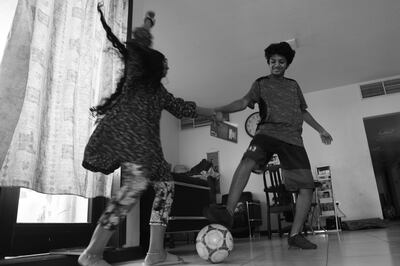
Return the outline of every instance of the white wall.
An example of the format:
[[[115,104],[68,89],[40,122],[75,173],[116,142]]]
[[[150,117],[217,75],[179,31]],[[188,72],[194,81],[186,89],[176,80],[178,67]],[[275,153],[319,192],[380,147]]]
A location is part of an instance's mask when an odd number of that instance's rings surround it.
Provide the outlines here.
[[[304,95],[310,107],[309,111],[330,131],[335,141],[329,146],[323,146],[318,143],[316,134],[308,126],[304,127],[304,138],[312,166],[327,164],[332,166],[334,193],[336,200],[340,202],[340,206],[347,216],[347,219],[358,219],[376,217],[382,218],[380,203],[364,126],[362,118],[397,112],[400,112],[400,94],[395,94],[362,99],[360,95],[359,84],[355,84],[311,93]]]
[[[335,199],[340,202],[340,207],[347,216],[348,220],[378,217],[382,218],[382,214],[366,136],[362,118],[400,111],[400,94],[394,94],[387,96],[380,96],[362,100],[360,94],[359,83],[347,86],[304,94],[311,114],[332,134],[334,141],[330,146],[323,145],[317,133],[307,125],[304,125],[303,139],[310,158],[313,171],[315,173],[315,166],[330,165],[332,169]],[[238,124],[238,144],[233,143],[210,136],[209,127],[205,127],[181,131],[179,135],[179,162],[190,167],[194,165],[210,151],[220,151],[221,189],[223,194],[227,193],[233,173],[250,141],[243,127],[246,118],[254,111],[247,108],[244,112],[231,114],[231,122]],[[253,174],[245,190],[252,191],[255,198],[262,201],[265,207],[265,198],[263,191],[262,176]],[[265,218],[265,208],[263,209],[263,215]]]
[[[163,111],[162,116],[161,123],[160,128],[161,126],[161,141],[165,159],[173,166],[179,163],[179,136],[180,124],[179,120],[172,115],[166,111]]]

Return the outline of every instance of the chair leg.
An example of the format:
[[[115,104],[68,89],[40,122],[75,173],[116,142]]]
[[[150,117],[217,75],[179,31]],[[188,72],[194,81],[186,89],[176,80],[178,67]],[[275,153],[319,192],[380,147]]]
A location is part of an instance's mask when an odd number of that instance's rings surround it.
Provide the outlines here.
[[[310,224],[310,229],[313,235],[315,234],[313,225],[314,219],[314,212],[315,208],[314,206],[311,213]]]
[[[268,237],[270,240],[272,236],[271,227],[271,214],[268,208],[267,213],[267,227],[268,233],[267,231]]]
[[[283,233],[282,232],[281,217],[281,215],[279,212],[278,217],[278,226],[279,236],[282,237]]]
[[[249,202],[247,200],[246,203],[246,207],[247,217],[248,225],[249,235],[249,239],[252,239],[252,232],[250,218]]]
[[[307,236],[308,234],[307,225],[308,227],[307,223],[308,225],[307,221],[305,222],[304,222],[303,226],[303,230],[302,230],[304,235]]]

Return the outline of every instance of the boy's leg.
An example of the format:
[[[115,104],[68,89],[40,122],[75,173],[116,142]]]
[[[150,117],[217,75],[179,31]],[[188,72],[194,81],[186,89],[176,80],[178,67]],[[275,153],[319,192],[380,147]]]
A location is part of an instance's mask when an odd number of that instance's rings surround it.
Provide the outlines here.
[[[156,265],[160,263],[170,262],[176,264],[184,263],[183,259],[175,255],[166,252],[164,246],[164,238],[170,212],[173,200],[174,192],[174,181],[158,181],[152,183],[155,193],[155,197],[153,203],[151,216],[150,221],[150,236],[149,247],[148,252],[144,261],[144,265]]]
[[[210,207],[205,209],[204,214],[209,220],[212,223],[217,223],[222,224],[231,229],[233,225],[233,214],[237,204],[243,191],[247,184],[252,171],[258,165],[262,165],[268,161],[272,155],[272,152],[264,152],[270,148],[269,137],[262,135],[256,135],[251,142],[236,170],[232,179],[226,206],[211,205]]]
[[[289,246],[302,249],[316,249],[318,245],[316,245],[305,238],[301,233],[303,225],[307,218],[308,213],[310,209],[313,195],[313,189],[299,189],[299,194],[297,198],[296,204],[295,215],[288,241]]]
[[[247,184],[253,168],[255,167],[256,163],[253,159],[248,158],[244,158],[236,169],[231,182],[229,193],[226,206],[227,210],[232,214],[233,214],[242,193]]]
[[[130,209],[137,203],[140,196],[146,188],[148,184],[148,181],[143,171],[140,170],[141,166],[131,163],[125,163],[121,165],[121,177],[123,185],[117,193],[111,200],[99,220],[98,225],[92,236],[91,240],[88,246],[78,259],[79,264],[83,266],[89,266],[93,265],[100,266],[109,266],[109,264],[102,259],[103,252],[114,231],[119,224],[126,216]]]
[[[249,158],[243,158],[234,173],[233,178],[231,183],[226,206],[212,205],[204,210],[204,216],[212,223],[221,224],[225,226],[229,229],[231,229],[233,225],[233,214],[237,204],[244,189],[249,179],[252,170],[256,164],[256,162]]]
[[[288,238],[288,243],[290,247],[305,249],[314,249],[318,246],[309,241],[300,233],[306,219],[311,205],[314,187],[314,183],[309,161],[308,156],[304,148],[304,147],[297,146],[285,143],[281,143],[278,155],[280,159],[282,167],[282,173],[284,180],[285,187],[290,191],[298,191],[298,194],[296,204],[295,215],[290,234]]]
[[[300,233],[302,230],[303,225],[307,218],[311,205],[313,194],[313,190],[311,189],[300,189],[299,192],[296,203],[294,220],[291,228],[290,235],[291,236],[293,236]]]

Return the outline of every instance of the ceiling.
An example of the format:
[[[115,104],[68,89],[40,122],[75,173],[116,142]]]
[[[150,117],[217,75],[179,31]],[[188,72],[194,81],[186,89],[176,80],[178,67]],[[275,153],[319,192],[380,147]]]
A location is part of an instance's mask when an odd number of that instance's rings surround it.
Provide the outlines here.
[[[248,90],[255,79],[268,73],[263,51],[265,47],[271,43],[295,38],[297,43],[296,56],[286,75],[297,80],[304,93],[394,76],[400,74],[400,0],[214,0],[134,0],[135,23],[142,20],[145,10],[155,10],[157,22],[153,31],[155,38],[155,48],[161,50],[168,58],[170,66],[168,77],[167,86],[175,95],[196,101],[205,106],[214,106],[228,103],[243,96]]]

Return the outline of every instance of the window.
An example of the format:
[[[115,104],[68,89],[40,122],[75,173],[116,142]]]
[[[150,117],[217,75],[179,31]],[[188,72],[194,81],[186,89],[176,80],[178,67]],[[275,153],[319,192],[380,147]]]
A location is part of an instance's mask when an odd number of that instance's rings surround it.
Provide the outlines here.
[[[104,208],[106,201],[104,197],[92,199],[86,199],[73,196],[51,196],[35,192],[20,188],[9,188],[1,187],[0,192],[0,257],[44,253],[48,252],[55,249],[86,246],[97,223],[99,217]],[[82,212],[77,216],[78,211]]]
[[[29,189],[21,188],[20,192],[17,216],[17,223],[88,223],[88,206],[89,200],[83,197],[68,195],[51,195],[39,193]]]
[[[0,187],[0,259],[9,256],[13,256],[44,253],[57,249],[75,247],[83,247],[87,245],[94,229],[106,203],[106,199],[101,197],[90,199],[68,195],[56,196],[43,194],[22,188],[6,187]],[[1,57],[8,32],[10,28],[18,0],[11,0],[9,1],[1,1],[0,10],[1,14],[8,14],[5,16],[1,16],[1,25],[0,54]],[[133,0],[129,0],[128,28],[128,32],[131,32],[132,17],[133,11]],[[8,18],[9,22],[3,21]]]

